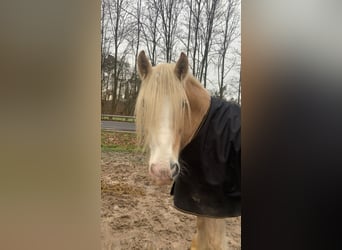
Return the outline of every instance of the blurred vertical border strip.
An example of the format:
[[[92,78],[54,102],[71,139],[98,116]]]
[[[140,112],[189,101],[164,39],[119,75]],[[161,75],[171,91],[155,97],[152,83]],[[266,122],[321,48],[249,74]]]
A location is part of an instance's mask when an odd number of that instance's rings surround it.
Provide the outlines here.
[[[0,249],[100,249],[100,243],[100,21],[100,1],[87,2],[81,1],[19,1],[5,1],[0,4],[0,27],[1,32],[0,47],[0,111],[1,117],[0,134]]]
[[[342,70],[342,31],[340,27],[342,20],[340,13],[342,5],[337,1],[248,1],[242,1],[242,122],[243,126],[242,141],[242,249],[342,249],[342,240],[340,236],[342,200],[342,168],[341,156],[342,140]]]

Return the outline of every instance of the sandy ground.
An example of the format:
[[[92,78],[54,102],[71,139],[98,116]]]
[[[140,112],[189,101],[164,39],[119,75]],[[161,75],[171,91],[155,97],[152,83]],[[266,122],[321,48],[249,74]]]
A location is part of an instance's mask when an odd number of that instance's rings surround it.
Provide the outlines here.
[[[191,215],[185,214],[178,211],[172,206],[172,198],[169,194],[170,190],[170,186],[154,186],[149,180],[146,164],[147,160],[145,156],[140,153],[132,153],[102,152],[101,191],[102,200],[101,217],[102,249],[110,250],[117,249],[188,249],[191,243],[191,240],[196,230],[196,217]],[[241,249],[240,232],[240,217],[226,219],[226,228],[228,239],[229,249]]]

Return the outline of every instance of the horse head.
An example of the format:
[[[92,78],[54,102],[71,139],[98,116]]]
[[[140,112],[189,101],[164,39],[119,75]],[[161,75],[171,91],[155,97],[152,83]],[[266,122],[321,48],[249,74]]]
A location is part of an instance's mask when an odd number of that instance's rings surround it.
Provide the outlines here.
[[[184,88],[185,82],[188,72],[188,57],[182,52],[176,64],[160,64],[154,67],[150,63],[143,50],[139,54],[137,62],[138,73],[142,81],[136,105],[136,116],[138,137],[142,139],[150,151],[149,166],[149,174],[154,179],[157,184],[166,184],[175,180],[180,173],[180,165],[178,161],[178,157],[181,146],[182,139],[186,124],[189,119],[188,99]]]

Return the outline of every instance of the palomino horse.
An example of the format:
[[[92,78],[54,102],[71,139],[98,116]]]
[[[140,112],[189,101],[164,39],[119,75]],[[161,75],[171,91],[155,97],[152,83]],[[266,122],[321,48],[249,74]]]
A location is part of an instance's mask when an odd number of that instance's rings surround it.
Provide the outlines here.
[[[188,72],[188,57],[182,52],[176,64],[162,64],[152,67],[143,50],[138,57],[138,71],[142,82],[135,109],[138,139],[150,148],[149,173],[154,182],[159,185],[174,183],[171,193],[174,197],[174,204],[177,209],[197,216],[197,231],[191,245],[191,249],[227,249],[224,217],[240,216],[240,107],[235,104],[222,101],[211,97],[195,77]]]

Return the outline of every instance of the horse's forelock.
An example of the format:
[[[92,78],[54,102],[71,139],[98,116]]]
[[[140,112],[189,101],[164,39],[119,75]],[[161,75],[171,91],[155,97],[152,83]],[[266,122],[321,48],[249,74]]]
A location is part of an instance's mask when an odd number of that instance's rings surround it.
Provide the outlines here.
[[[150,77],[144,79],[141,85],[140,91],[137,99],[135,113],[136,111],[136,123],[138,138],[140,143],[144,143],[146,145],[151,139],[152,133],[157,131],[160,119],[159,119],[166,101],[167,101],[169,105],[173,131],[176,133],[184,127],[184,119],[185,115],[191,115],[187,107],[184,108],[184,103],[187,103],[188,101],[184,87],[184,80],[182,81],[178,78],[175,72],[175,64],[160,64],[153,68]]]

